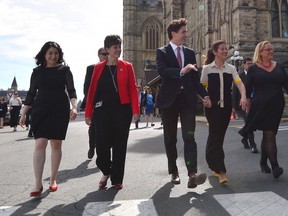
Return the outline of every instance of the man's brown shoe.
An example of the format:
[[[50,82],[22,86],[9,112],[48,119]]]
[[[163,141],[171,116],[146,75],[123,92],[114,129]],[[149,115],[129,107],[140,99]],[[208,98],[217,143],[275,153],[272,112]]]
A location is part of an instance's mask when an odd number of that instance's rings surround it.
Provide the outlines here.
[[[189,188],[193,188],[198,187],[196,186],[202,184],[206,181],[207,177],[205,173],[203,173],[199,174],[199,175],[195,173],[195,174],[190,175],[187,186]]]
[[[174,184],[180,184],[180,180],[178,172],[174,173],[172,173],[171,176],[171,182]]]

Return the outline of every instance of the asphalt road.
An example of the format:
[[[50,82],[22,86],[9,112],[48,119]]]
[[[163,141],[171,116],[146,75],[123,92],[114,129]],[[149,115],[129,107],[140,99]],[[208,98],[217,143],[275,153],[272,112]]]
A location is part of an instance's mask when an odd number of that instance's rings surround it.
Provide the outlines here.
[[[288,215],[288,170],[287,123],[282,123],[277,136],[279,163],[284,169],[284,174],[276,181],[271,174],[261,174],[259,164],[260,154],[253,154],[248,150],[243,148],[237,131],[243,124],[243,120],[231,121],[225,140],[224,148],[225,148],[227,172],[229,180],[228,185],[220,185],[209,169],[205,160],[205,148],[208,128],[204,119],[198,118],[196,133],[196,140],[198,144],[198,172],[207,172],[208,180],[202,185],[194,189],[187,189],[187,175],[183,157],[183,143],[179,126],[178,141],[178,165],[180,173],[181,184],[176,186],[170,183],[170,177],[167,172],[167,161],[163,141],[163,132],[158,118],[155,128],[144,128],[145,124],[142,119],[139,129],[135,130],[132,123],[130,133],[124,182],[124,188],[118,192],[108,182],[106,190],[98,190],[98,184],[101,174],[95,164],[95,157],[91,160],[87,160],[88,141],[87,128],[83,120],[83,116],[79,116],[78,120],[70,123],[66,140],[63,144],[63,155],[58,176],[59,190],[53,193],[48,192],[50,169],[50,149],[48,145],[45,168],[43,176],[44,182],[44,192],[41,198],[31,199],[29,195],[34,183],[32,160],[34,140],[27,137],[27,131],[19,128],[17,132],[11,132],[12,128],[6,127],[0,130],[0,216],[21,215],[37,216],[42,215],[52,216],[89,215],[106,216],[110,215],[119,216],[174,216],[191,215],[195,216],[214,215],[228,216],[273,215]],[[256,142],[260,147],[261,137],[261,132],[255,132]]]

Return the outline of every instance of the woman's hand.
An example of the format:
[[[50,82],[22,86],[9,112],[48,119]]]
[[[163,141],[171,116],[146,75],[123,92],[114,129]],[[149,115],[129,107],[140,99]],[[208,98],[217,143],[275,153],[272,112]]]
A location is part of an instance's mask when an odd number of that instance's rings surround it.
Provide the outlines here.
[[[133,116],[134,122],[136,122],[140,119],[139,114],[134,114]]]
[[[70,111],[70,120],[75,120],[75,119],[77,116],[77,108],[72,108]]]
[[[247,101],[246,97],[241,97],[240,102],[240,104],[239,104],[244,112],[245,111],[247,110]]]
[[[247,115],[249,111],[251,106],[251,99],[247,99],[247,103],[246,108],[244,111],[246,112]]]
[[[22,114],[19,121],[19,125],[23,128],[24,128],[26,124],[25,125],[26,119],[26,114],[22,115],[24,114]]]
[[[91,126],[92,122],[91,118],[86,117],[85,119],[85,123],[89,126]]]

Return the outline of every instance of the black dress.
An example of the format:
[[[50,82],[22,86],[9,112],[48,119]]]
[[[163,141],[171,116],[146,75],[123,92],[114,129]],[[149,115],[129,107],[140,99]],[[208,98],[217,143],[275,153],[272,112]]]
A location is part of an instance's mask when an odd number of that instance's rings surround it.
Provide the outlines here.
[[[30,86],[24,105],[33,106],[32,113],[32,122],[31,127],[35,138],[43,138],[61,140],[65,140],[69,119],[70,107],[69,102],[69,98],[77,98],[74,86],[73,77],[69,67],[61,65],[60,66],[49,68],[40,67],[34,68],[33,72],[31,76]]]
[[[250,110],[248,114],[246,123],[244,127],[238,132],[243,136],[247,135],[247,133],[257,130],[268,130],[273,131],[277,133],[280,122],[285,104],[283,92],[283,86],[288,92],[288,80],[287,75],[284,68],[281,64],[277,63],[273,70],[269,72],[259,67],[255,64],[250,67],[247,74],[246,85],[246,92],[247,98],[251,98],[252,93],[253,97]]]

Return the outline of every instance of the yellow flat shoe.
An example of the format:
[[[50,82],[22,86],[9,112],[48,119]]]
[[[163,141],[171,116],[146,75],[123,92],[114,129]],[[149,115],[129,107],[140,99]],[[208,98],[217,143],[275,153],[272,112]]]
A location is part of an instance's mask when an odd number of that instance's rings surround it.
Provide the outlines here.
[[[224,184],[228,182],[228,178],[226,176],[222,176],[222,177],[219,175],[218,174],[219,182],[220,184]]]
[[[219,173],[214,172],[213,171],[212,176],[217,177],[219,177]]]

